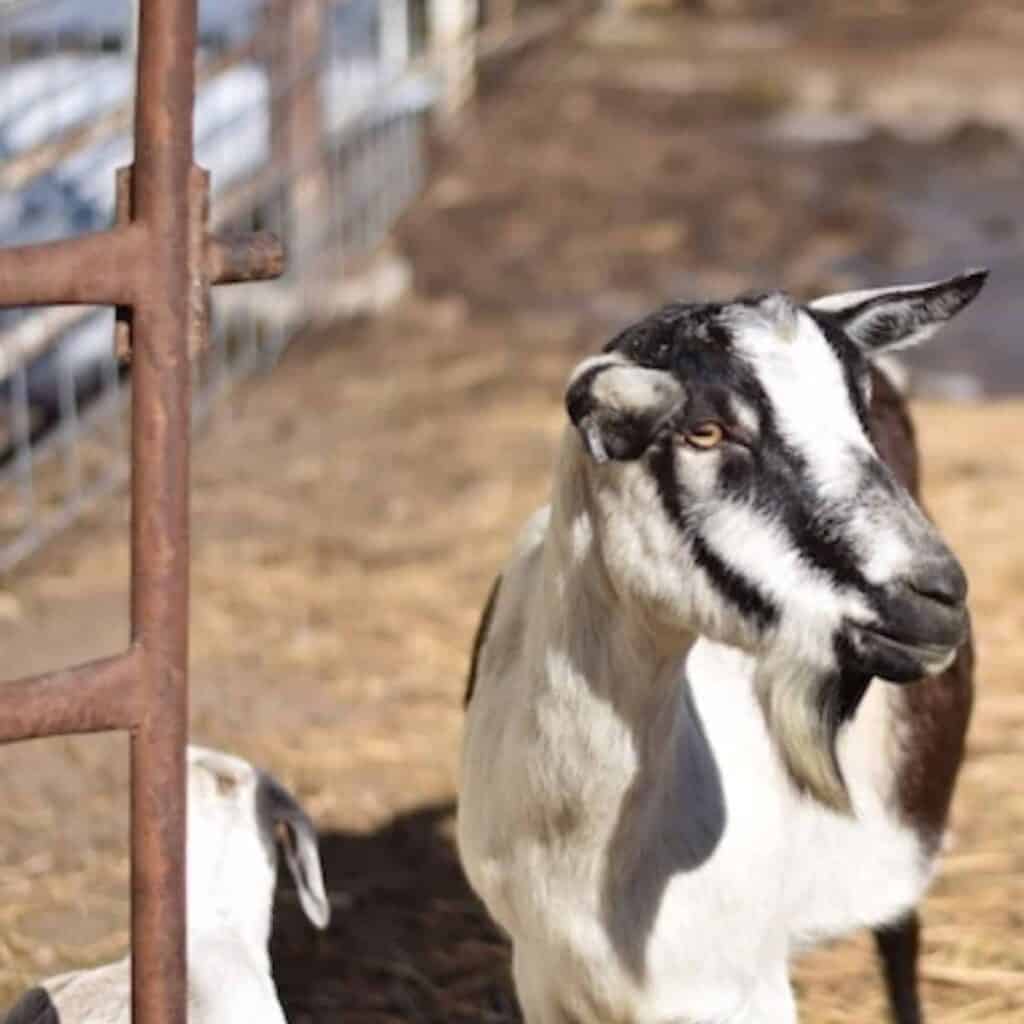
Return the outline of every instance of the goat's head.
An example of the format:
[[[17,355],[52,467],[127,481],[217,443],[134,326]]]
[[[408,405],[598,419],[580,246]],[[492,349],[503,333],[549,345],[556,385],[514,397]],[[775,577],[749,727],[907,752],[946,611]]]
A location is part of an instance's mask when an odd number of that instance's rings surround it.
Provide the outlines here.
[[[292,795],[271,776],[238,757],[191,745],[187,753],[188,823],[187,848],[189,931],[229,925],[255,946],[265,950],[269,936],[279,842],[282,848],[305,914],[318,929],[326,927],[331,913],[324,888],[315,827]]]
[[[933,284],[830,296],[801,307],[781,292],[716,304],[671,304],[619,334],[602,352],[579,365],[570,380],[566,406],[587,455],[582,461],[601,554],[611,584],[667,627],[692,631],[758,654],[758,693],[788,769],[798,784],[832,807],[849,806],[834,748],[838,727],[852,715],[872,676],[901,683],[940,671],[951,661],[964,635],[966,583],[962,569],[939,535],[879,457],[868,435],[869,361],[882,352],[923,341],[976,296],[987,275],[979,270]]]

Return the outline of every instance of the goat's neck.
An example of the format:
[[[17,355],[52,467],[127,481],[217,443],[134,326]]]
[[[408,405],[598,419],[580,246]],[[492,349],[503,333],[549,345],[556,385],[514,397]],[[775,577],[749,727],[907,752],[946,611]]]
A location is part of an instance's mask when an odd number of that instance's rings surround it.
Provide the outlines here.
[[[543,595],[538,607],[542,614],[546,651],[547,686],[577,691],[585,689],[591,698],[611,704],[618,716],[641,735],[648,735],[656,723],[671,720],[670,709],[683,698],[679,678],[681,664],[697,635],[659,622],[652,610],[618,592],[608,574],[602,557],[599,525],[585,459],[574,437],[567,437],[562,447],[560,468],[544,552]]]
[[[211,941],[215,943],[237,943],[246,949],[252,961],[269,969],[268,943],[270,938],[275,867],[249,863],[246,871],[239,871],[217,877],[216,884],[204,892],[189,892],[188,927],[190,945],[199,946]]]

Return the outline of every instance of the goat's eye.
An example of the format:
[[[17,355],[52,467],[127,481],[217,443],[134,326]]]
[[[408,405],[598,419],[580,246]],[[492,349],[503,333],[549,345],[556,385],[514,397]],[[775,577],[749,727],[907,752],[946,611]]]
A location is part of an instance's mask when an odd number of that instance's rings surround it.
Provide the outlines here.
[[[685,442],[692,447],[705,450],[716,448],[724,439],[725,435],[723,427],[715,421],[704,421],[683,435]]]
[[[218,794],[222,796],[227,796],[234,792],[237,786],[237,780],[225,773],[217,772],[214,777]]]

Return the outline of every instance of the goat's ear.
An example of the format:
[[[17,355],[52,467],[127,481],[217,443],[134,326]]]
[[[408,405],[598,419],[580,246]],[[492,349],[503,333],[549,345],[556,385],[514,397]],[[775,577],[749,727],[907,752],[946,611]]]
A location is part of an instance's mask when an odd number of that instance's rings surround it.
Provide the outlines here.
[[[980,291],[988,276],[986,268],[966,271],[947,280],[910,286],[835,294],[820,298],[808,304],[808,309],[832,315],[849,337],[869,355],[915,345],[928,339],[950,319],[971,302]]]
[[[271,833],[280,841],[288,868],[294,880],[302,908],[309,919],[317,928],[326,929],[330,918],[330,906],[326,895],[315,827],[309,817],[290,792],[269,774],[261,773],[258,796],[259,814]]]
[[[205,779],[210,786],[209,793],[216,789],[216,800],[233,799],[246,782],[252,780],[254,769],[248,762],[229,754],[220,751],[189,744],[186,754],[189,774],[200,773],[195,777]]]
[[[604,354],[586,360],[578,366],[571,379],[566,394],[567,411],[589,454],[598,463],[614,460],[626,461],[640,458],[683,402],[683,388],[675,378],[665,371],[639,367],[614,354]]]

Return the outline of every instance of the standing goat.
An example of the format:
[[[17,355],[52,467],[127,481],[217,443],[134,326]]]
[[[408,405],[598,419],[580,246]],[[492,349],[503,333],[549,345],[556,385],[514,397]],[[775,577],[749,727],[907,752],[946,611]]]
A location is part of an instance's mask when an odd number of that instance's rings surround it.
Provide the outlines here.
[[[794,951],[861,926],[874,928],[898,1024],[918,1023],[916,907],[929,883],[962,751],[972,689],[964,572],[909,493],[917,487],[914,439],[902,399],[869,362],[884,351],[922,341],[975,297],[987,275],[970,272],[937,284],[831,296],[801,307],[779,292],[722,304],[671,305],[624,331],[572,374],[551,506],[532,518],[494,589],[479,630],[471,671],[458,817],[458,845],[470,883],[512,939],[515,986],[528,1024],[792,1024],[797,1017],[787,966]]]
[[[268,947],[277,863],[276,839],[279,834],[304,912],[317,928],[326,928],[330,916],[313,824],[291,794],[274,779],[241,759],[191,745],[188,750],[187,948],[189,972],[188,1011],[190,1024],[286,1024],[272,977]],[[127,957],[116,963],[53,977],[27,993],[8,1014],[3,1024],[131,1024],[131,964]]]

